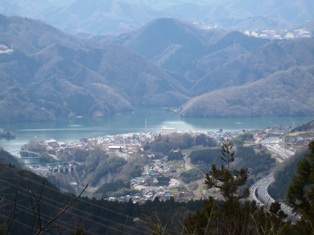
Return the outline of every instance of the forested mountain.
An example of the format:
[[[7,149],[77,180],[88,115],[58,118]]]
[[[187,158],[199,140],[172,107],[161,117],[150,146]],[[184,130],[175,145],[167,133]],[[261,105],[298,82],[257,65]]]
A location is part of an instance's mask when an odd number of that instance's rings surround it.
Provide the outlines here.
[[[293,67],[286,71],[281,71],[254,82],[245,84],[241,86],[235,86],[214,91],[192,99],[188,103],[184,105],[181,114],[186,117],[194,116],[203,117],[229,117],[234,116],[243,117],[266,116],[304,116],[313,114],[314,107],[312,102],[313,98],[311,90],[314,86],[314,66]]]
[[[0,105],[2,110],[0,120],[4,121],[31,120],[49,120],[61,117],[89,115],[90,116],[105,116],[121,110],[132,110],[134,105],[156,105],[160,106],[167,105],[178,106],[188,99],[181,85],[161,69],[141,55],[120,46],[108,44],[105,45],[71,36],[41,22],[28,19],[13,17],[8,17],[1,15],[1,24],[0,28],[1,42],[4,48],[10,47],[11,53],[0,53],[1,93]]]
[[[236,58],[232,61],[212,70],[203,77],[195,84],[194,89],[197,94],[202,93],[231,86],[237,86],[250,83],[267,77],[279,71],[284,71],[296,66],[308,66],[314,64],[314,55],[312,52],[314,49],[314,39],[297,39],[299,40],[274,41],[267,43],[269,44],[264,45],[251,53]],[[255,41],[251,39],[253,42],[246,42],[250,46]]]
[[[309,90],[313,87],[314,39],[310,38],[287,40],[270,40],[251,37],[235,31],[231,32],[217,29],[205,30],[185,22],[168,18],[155,20],[138,30],[116,37],[94,37],[90,39],[83,39],[76,36],[67,34],[38,20],[0,15],[0,33],[1,39],[0,68],[0,106],[1,110],[0,121],[22,121],[49,120],[74,116],[86,116],[101,117],[125,110],[132,110],[137,106],[157,106],[178,107],[183,105],[182,116],[276,116],[313,115],[312,94]]]
[[[213,30],[204,30],[186,22],[181,21],[170,18],[156,19],[139,30],[131,33],[126,34],[118,38],[115,42],[139,52],[152,60],[158,65],[169,72],[173,76],[189,87],[216,67],[221,65],[238,56],[251,52],[269,42],[269,40],[253,38],[244,35],[238,32],[230,32],[217,29]]]
[[[314,42],[312,38],[289,40],[275,40],[259,39],[246,36],[238,32],[231,32],[219,30],[202,30],[192,25],[172,19],[166,18],[153,21],[141,29],[118,38],[116,42],[139,52],[152,60],[166,70],[187,88],[190,96],[196,96],[183,106],[182,115],[187,117],[230,116],[284,116],[311,115],[314,109],[310,99],[305,98],[311,95],[309,90],[313,85],[313,72],[311,67],[314,63]]]

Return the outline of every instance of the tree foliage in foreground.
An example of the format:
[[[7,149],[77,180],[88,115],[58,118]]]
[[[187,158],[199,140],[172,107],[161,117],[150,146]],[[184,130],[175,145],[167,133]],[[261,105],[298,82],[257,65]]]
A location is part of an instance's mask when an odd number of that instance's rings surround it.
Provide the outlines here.
[[[184,233],[201,235],[206,234],[227,234],[231,235],[236,234],[284,234],[289,227],[289,223],[284,221],[285,217],[278,202],[273,203],[269,211],[265,211],[263,207],[258,207],[255,202],[246,199],[248,195],[248,190],[242,188],[245,184],[248,177],[248,171],[245,167],[238,170],[232,169],[231,164],[235,159],[235,152],[230,142],[224,142],[221,148],[221,159],[226,163],[220,167],[216,167],[213,163],[210,172],[205,175],[205,183],[208,189],[215,187],[221,190],[222,199],[216,201],[213,197],[209,197],[205,202],[204,208],[187,217],[184,224]]]
[[[292,207],[294,212],[296,212],[301,215],[301,219],[296,226],[298,230],[305,234],[314,234],[314,140],[308,144],[309,153],[305,156],[307,157],[298,163],[296,174],[293,179],[288,191],[286,198],[287,203]]]

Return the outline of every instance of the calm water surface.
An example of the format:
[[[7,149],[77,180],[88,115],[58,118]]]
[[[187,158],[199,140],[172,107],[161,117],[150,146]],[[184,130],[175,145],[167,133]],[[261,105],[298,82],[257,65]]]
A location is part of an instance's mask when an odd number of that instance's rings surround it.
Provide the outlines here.
[[[262,129],[270,127],[281,127],[285,128],[289,126],[295,126],[312,121],[314,117],[289,117],[245,118],[186,118],[182,119],[178,113],[168,111],[164,109],[155,108],[139,109],[132,113],[121,113],[114,116],[101,119],[83,118],[61,120],[49,122],[19,123],[0,123],[0,128],[15,131],[17,139],[8,141],[4,140],[0,140],[0,146],[15,155],[18,155],[21,146],[34,138],[45,140],[52,138],[57,140],[66,142],[71,141],[77,141],[81,138],[88,138],[134,132],[160,132],[163,127],[173,127],[180,131],[188,130],[201,131],[212,131],[221,129],[225,130],[258,129]]]

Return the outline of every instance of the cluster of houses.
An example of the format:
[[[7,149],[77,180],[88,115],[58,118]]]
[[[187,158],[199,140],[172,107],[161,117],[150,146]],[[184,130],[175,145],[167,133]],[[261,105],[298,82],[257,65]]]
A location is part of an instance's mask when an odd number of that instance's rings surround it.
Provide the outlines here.
[[[133,196],[127,195],[123,197],[119,198],[110,197],[109,200],[120,200],[122,201],[131,199],[135,202],[144,202],[148,200],[153,200],[157,197],[161,200],[166,200],[173,196],[177,200],[188,200],[194,197],[193,191],[188,191],[179,179],[180,171],[180,166],[174,167],[167,160],[167,156],[163,159],[154,159],[154,154],[147,156],[152,158],[152,161],[142,169],[142,173],[140,177],[130,179],[131,184],[133,189],[137,189],[139,193]],[[58,163],[58,154],[72,154],[74,149],[81,148],[87,149],[96,146],[101,146],[110,153],[114,153],[118,156],[132,156],[131,154],[139,152],[143,150],[143,146],[148,142],[152,141],[159,133],[143,133],[131,133],[87,139],[83,138],[78,142],[63,143],[53,139],[48,140],[44,142],[48,154],[54,156]],[[277,129],[267,129],[265,130],[253,131],[255,138],[260,140],[267,139],[276,141],[285,135],[285,131]],[[231,139],[241,134],[246,132],[246,130],[228,131],[219,130],[205,133],[210,137],[215,139],[218,143],[227,139]],[[304,143],[314,139],[314,134],[307,136],[292,136],[286,140],[289,143]],[[49,165],[51,172],[55,172],[64,173],[72,171],[74,164],[68,165],[66,167],[58,165]],[[174,128],[164,128],[161,134],[165,135],[170,133],[177,132]],[[273,135],[275,138],[268,138]],[[30,154],[28,151],[24,154]]]
[[[147,132],[141,132],[139,133],[131,133],[107,136],[88,139],[81,140],[81,142],[83,142],[87,143],[91,145],[99,145],[104,147],[110,152],[122,152],[130,154],[134,153],[138,153],[141,150],[143,150],[142,147],[147,141],[151,141],[154,137],[155,135],[151,133]]]
[[[192,191],[188,191],[183,184],[179,181],[178,176],[179,174],[176,169],[168,166],[166,159],[156,159],[151,161],[150,165],[146,165],[143,169],[140,177],[137,177],[130,179],[132,188],[137,190],[140,192],[134,196],[130,196],[127,198],[131,198],[134,203],[143,203],[148,200],[155,200],[156,196],[160,200],[167,200],[173,197],[177,200],[187,200],[191,199],[195,196]],[[125,196],[121,198],[114,198],[116,200],[121,201],[125,200]],[[109,200],[113,199],[113,197],[110,197]]]
[[[147,143],[151,142],[158,134],[165,135],[170,134],[175,132],[179,133],[175,128],[163,127],[161,133],[153,133],[147,132],[131,133],[115,135],[108,135],[100,137],[87,139],[88,138],[83,138],[78,142],[58,142],[57,140],[53,139],[46,140],[44,143],[47,147],[46,148],[47,152],[53,156],[67,155],[71,155],[74,149],[81,148],[87,149],[93,146],[101,146],[105,149],[110,153],[122,153],[129,154],[138,153],[143,150],[143,146]],[[227,139],[231,139],[236,136],[246,131],[245,130],[231,131],[224,131],[221,130],[217,131],[212,131],[205,133],[210,137],[215,139],[218,143],[223,141]],[[198,134],[198,132],[187,132],[193,134]]]
[[[126,155],[136,153],[143,151],[143,147],[145,143],[150,142],[158,135],[157,133],[141,132],[139,133],[131,133],[115,135],[109,135],[101,137],[87,139],[83,138],[78,142],[58,142],[57,140],[53,139],[46,140],[45,142],[47,153],[55,157],[62,155],[69,156],[73,153],[73,149],[82,148],[87,149],[93,146],[101,146],[105,149],[110,153],[124,154]],[[206,134],[220,142],[226,139],[230,139],[242,133],[245,130],[239,131],[229,131],[225,132],[221,131],[215,131],[209,132]],[[163,128],[160,134],[165,135],[172,133],[177,132],[174,128]],[[195,133],[188,132],[192,134]]]
[[[78,142],[58,142],[57,140],[53,139],[46,140],[44,143],[46,146],[47,153],[53,156],[67,155],[71,155],[75,149],[80,148],[87,149],[93,146],[101,146],[109,152],[114,153],[123,153],[127,154],[138,153],[142,148],[143,144],[147,141],[151,141],[153,134],[149,133],[130,133],[126,134],[123,134],[111,136],[107,136],[94,138],[89,139],[83,138]]]
[[[127,201],[132,200],[133,203],[137,203],[142,204],[149,200],[152,201],[156,199],[158,196],[158,200],[162,201],[169,200],[169,199],[174,196],[170,193],[170,191],[162,187],[160,187],[155,189],[151,188],[141,190],[141,192],[135,195],[129,195],[118,197],[111,197],[107,198],[107,200],[112,201],[116,201],[123,202]]]
[[[298,29],[290,30],[281,30],[265,29],[245,30],[244,33],[246,35],[253,37],[263,38],[276,39],[280,40],[283,39],[305,38],[310,38],[311,36],[311,32],[306,29],[302,28]]]

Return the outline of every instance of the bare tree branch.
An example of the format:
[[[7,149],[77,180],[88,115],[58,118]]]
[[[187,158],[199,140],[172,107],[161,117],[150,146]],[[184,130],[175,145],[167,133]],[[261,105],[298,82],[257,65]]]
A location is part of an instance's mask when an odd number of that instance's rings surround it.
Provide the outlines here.
[[[86,185],[79,195],[76,197],[67,205],[54,217],[38,230],[35,235],[40,235],[45,234],[48,229],[49,231],[49,227],[65,213],[78,199],[81,196],[88,186],[89,185]]]

